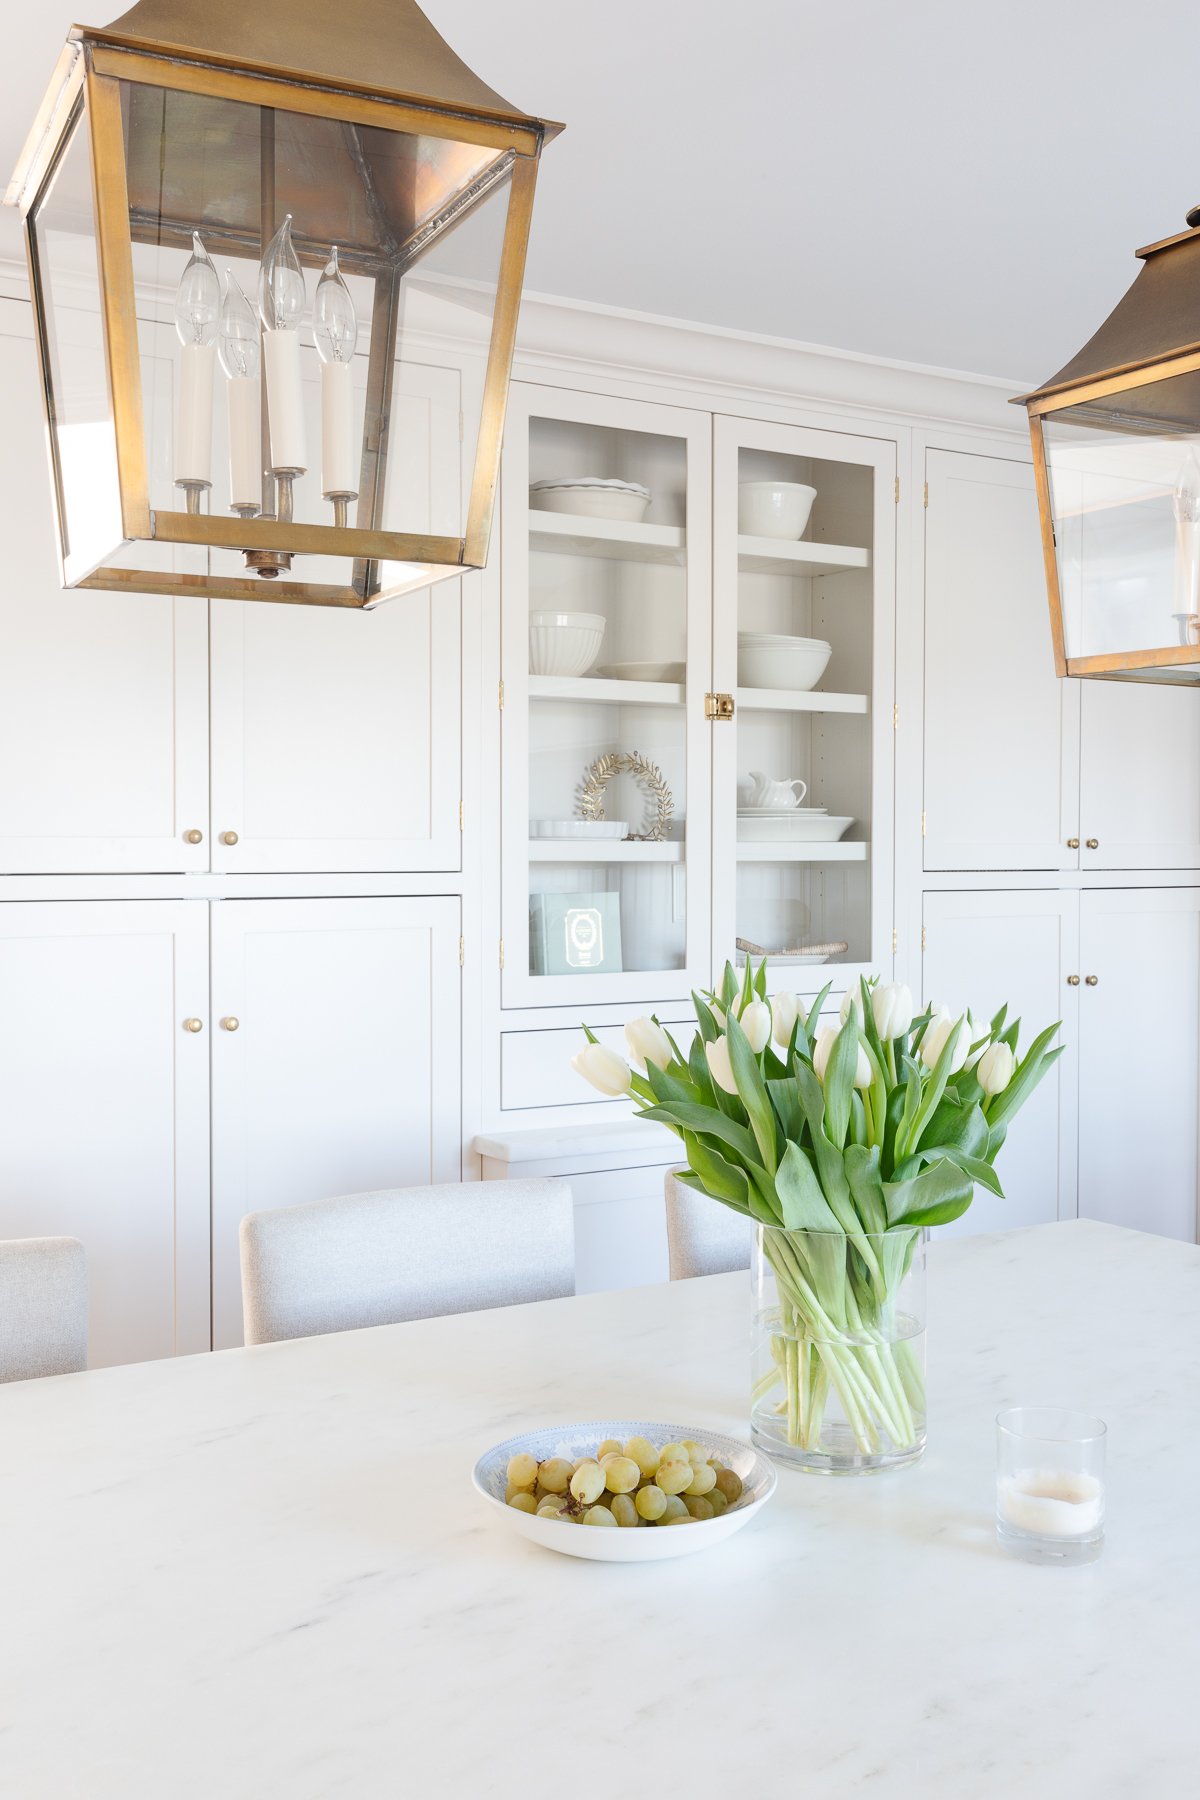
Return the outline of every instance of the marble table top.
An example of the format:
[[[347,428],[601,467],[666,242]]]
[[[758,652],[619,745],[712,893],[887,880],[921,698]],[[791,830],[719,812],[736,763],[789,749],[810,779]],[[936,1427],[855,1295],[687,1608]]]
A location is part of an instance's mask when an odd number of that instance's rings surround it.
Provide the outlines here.
[[[600,1565],[550,1554],[499,1528],[469,1485],[473,1458],[489,1444],[537,1423],[633,1414],[746,1433],[749,1284],[735,1275],[0,1387],[0,1792],[14,1800],[293,1800],[624,1795],[704,1800],[751,1794],[958,1800],[1160,1800],[1197,1793],[1200,1744],[1200,1249],[1085,1222],[933,1245],[929,1280],[930,1442],[922,1465],[884,1477],[836,1482],[787,1471],[763,1515],[713,1553],[652,1565]],[[1099,1563],[1075,1569],[1031,1567],[999,1553],[992,1532],[993,1415],[1004,1404],[1041,1401],[1090,1408],[1109,1421],[1109,1540]]]

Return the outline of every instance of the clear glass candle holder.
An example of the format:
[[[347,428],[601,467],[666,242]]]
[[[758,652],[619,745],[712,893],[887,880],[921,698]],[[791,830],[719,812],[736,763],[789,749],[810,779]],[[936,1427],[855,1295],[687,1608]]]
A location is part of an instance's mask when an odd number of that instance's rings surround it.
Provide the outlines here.
[[[1093,1561],[1101,1554],[1104,1539],[1106,1426],[1102,1420],[1084,1413],[1061,1408],[1017,1407],[997,1415],[996,1508],[998,1541],[1007,1550],[1025,1560],[1069,1565]]]

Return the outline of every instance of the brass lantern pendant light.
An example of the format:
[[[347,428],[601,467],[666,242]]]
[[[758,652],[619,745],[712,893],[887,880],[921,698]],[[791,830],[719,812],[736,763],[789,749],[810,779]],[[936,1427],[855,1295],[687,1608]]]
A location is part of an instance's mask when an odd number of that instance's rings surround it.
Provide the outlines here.
[[[1200,207],[1187,214],[1188,230],[1138,250],[1144,266],[1126,295],[1088,343],[1062,370],[1022,401],[1029,413],[1056,663],[1060,675],[1182,684],[1200,682]]]
[[[486,561],[538,158],[559,127],[515,110],[458,59],[412,0],[141,0],[106,29],[72,28],[6,198],[24,213],[64,585],[365,607]],[[443,471],[459,467],[460,438],[468,451],[461,489]]]

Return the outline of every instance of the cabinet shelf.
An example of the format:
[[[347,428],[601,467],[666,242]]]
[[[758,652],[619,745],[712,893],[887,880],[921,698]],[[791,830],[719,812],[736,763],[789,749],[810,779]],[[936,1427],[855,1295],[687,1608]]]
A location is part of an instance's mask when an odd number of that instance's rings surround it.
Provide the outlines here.
[[[735,689],[736,706],[739,710],[752,711],[816,712],[866,715],[869,709],[869,697],[863,694],[756,688],[751,687]]]
[[[613,560],[682,566],[685,558],[686,534],[682,527],[628,523],[529,509],[529,540],[530,550]]]
[[[632,862],[641,863],[654,862],[669,863],[682,861],[684,846],[681,841],[637,842],[598,840],[532,838],[528,841],[529,863],[558,863],[579,864]]]
[[[867,568],[869,564],[869,552],[864,548],[812,542],[782,540],[741,535],[738,539],[738,564],[739,572],[813,576],[826,575]]]
[[[739,863],[813,863],[818,864],[862,862],[867,860],[869,845],[864,841],[786,844],[782,843],[759,843],[739,841],[737,847],[737,859]]]
[[[559,699],[593,703],[649,705],[683,705],[685,694],[684,684],[645,681],[582,677],[530,676],[528,690],[531,699]]]

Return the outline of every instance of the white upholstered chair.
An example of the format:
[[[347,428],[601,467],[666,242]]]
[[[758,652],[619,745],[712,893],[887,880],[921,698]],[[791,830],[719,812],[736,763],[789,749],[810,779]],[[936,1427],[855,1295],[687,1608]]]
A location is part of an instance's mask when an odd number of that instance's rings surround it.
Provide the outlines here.
[[[665,1193],[670,1279],[675,1280],[749,1269],[754,1237],[753,1224],[739,1213],[676,1180],[674,1173],[668,1172],[665,1178]]]
[[[255,1344],[564,1296],[574,1294],[574,1230],[570,1185],[553,1180],[511,1180],[395,1189],[316,1201],[245,1216],[240,1231],[245,1342]]]
[[[75,1372],[87,1368],[87,1267],[83,1245],[72,1237],[0,1240],[0,1383]]]

